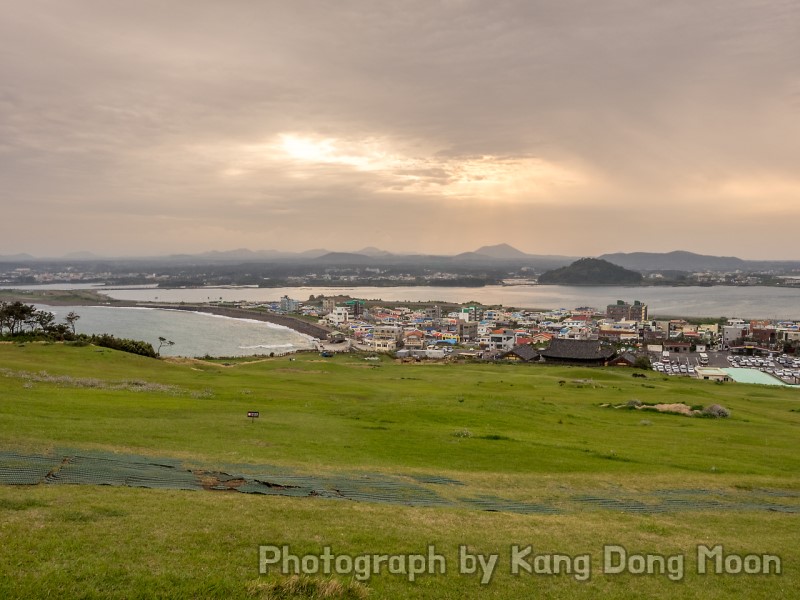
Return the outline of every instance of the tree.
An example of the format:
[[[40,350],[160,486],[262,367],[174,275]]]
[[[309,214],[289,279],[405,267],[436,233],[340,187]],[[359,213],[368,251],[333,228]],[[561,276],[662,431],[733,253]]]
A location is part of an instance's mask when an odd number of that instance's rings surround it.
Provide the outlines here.
[[[159,344],[156,353],[159,357],[160,355],[160,351],[163,346],[173,346],[175,343],[172,341],[165,338],[161,336],[159,336],[158,341],[159,339]]]
[[[10,335],[14,336],[23,331],[23,326],[27,324],[33,327],[36,324],[31,322],[36,311],[34,305],[26,305],[19,301],[16,301],[10,304],[4,302],[0,307],[0,327],[7,328]]]
[[[4,330],[8,327],[10,330],[10,318],[8,314],[8,305],[5,301],[0,304],[0,335],[2,335]]]
[[[70,311],[63,320],[71,327],[73,335],[77,334],[76,333],[76,328],[75,324],[81,317],[73,311]]]
[[[36,311],[34,314],[34,319],[39,328],[41,328],[42,332],[46,333],[50,332],[53,328],[55,324],[55,317],[53,313],[45,311]]]

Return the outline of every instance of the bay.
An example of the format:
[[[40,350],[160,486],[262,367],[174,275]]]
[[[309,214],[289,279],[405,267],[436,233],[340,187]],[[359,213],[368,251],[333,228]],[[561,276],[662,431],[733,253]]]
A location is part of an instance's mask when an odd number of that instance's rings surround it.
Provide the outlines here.
[[[651,316],[720,317],[738,317],[748,319],[800,319],[800,288],[755,286],[672,287],[660,286],[643,287],[597,286],[522,285],[518,286],[450,287],[415,286],[411,287],[305,287],[259,288],[104,289],[100,292],[114,299],[138,301],[182,302],[236,301],[263,302],[277,301],[283,295],[305,301],[312,295],[347,295],[363,299],[379,299],[396,302],[413,301],[441,301],[459,303],[474,301],[484,304],[543,309],[589,306],[604,310],[606,306],[619,300],[640,300],[648,305]]]
[[[135,339],[149,342],[157,349],[160,336],[174,342],[174,345],[161,347],[161,354],[165,356],[178,356],[199,357],[207,355],[216,356],[238,356],[279,354],[304,349],[315,348],[311,338],[286,327],[254,320],[232,318],[193,312],[173,310],[92,306],[36,306],[41,309],[54,313],[58,322],[63,322],[64,317],[72,310],[81,317],[76,324],[77,333],[94,334],[108,333],[118,337]]]

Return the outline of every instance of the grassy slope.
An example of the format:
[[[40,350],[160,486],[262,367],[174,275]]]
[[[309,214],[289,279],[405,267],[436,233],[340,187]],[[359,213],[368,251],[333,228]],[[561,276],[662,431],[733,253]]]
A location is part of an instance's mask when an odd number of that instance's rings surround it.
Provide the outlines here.
[[[471,490],[536,501],[568,492],[620,489],[630,492],[692,486],[735,490],[761,486],[799,489],[796,455],[800,397],[799,391],[676,380],[632,379],[629,371],[482,365],[372,365],[354,357],[279,359],[227,367],[196,362],[167,363],[94,348],[0,345],[0,369],[114,381],[141,380],[175,386],[168,392],[132,392],[0,376],[0,446],[36,452],[58,447],[110,450],[177,457],[206,468],[234,463],[286,465],[312,474],[358,470],[449,475],[468,483]],[[502,572],[484,589],[468,576],[429,577],[411,586],[398,576],[384,575],[371,580],[372,597],[593,597],[770,597],[790,597],[781,593],[798,585],[795,515],[758,512],[694,513],[643,516],[591,510],[556,516],[528,516],[230,494],[42,485],[35,488],[0,487],[0,573],[0,595],[28,597],[45,585],[68,596],[127,597],[158,591],[165,597],[227,596],[252,597],[252,585],[270,580],[257,575],[257,544],[291,542],[298,552],[317,552],[328,542],[336,552],[420,552],[433,541],[455,567],[457,546],[463,542],[482,552],[500,552]],[[637,551],[685,553],[690,564],[696,543],[724,543],[733,551],[781,554],[786,572],[781,577],[721,576],[698,578],[689,567],[684,583],[671,583],[663,577],[602,576],[596,563],[593,580],[582,584],[569,577],[512,577],[506,573],[509,544],[534,544],[537,551],[590,553],[599,561],[603,543],[622,543]],[[721,403],[733,411],[733,418],[721,421],[599,408],[601,402],[623,403],[634,398],[647,402]],[[247,410],[259,410],[262,418],[251,424],[245,417]],[[465,428],[473,434],[469,439],[452,435]]]

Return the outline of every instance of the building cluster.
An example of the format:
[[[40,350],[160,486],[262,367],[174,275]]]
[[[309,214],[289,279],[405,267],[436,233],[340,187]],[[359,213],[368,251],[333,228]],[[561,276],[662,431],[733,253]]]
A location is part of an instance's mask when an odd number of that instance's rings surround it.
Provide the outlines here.
[[[591,307],[542,311],[490,308],[468,304],[448,311],[437,305],[419,307],[397,306],[367,306],[363,300],[351,299],[338,302],[333,298],[320,298],[307,304],[285,297],[268,308],[286,313],[296,313],[318,319],[361,347],[383,352],[423,353],[427,356],[439,356],[454,351],[478,353],[485,357],[496,357],[516,352],[519,348],[529,346],[537,350],[552,347],[555,340],[597,342],[582,347],[607,348],[635,354],[656,346],[677,354],[714,347],[733,349],[748,344],[774,349],[786,345],[800,344],[800,325],[790,321],[745,321],[730,318],[726,323],[693,323],[682,319],[662,320],[649,318],[647,305],[639,301],[630,303],[620,300],[601,311]],[[555,346],[566,348],[565,342],[556,342]],[[572,344],[574,352],[582,344]]]
[[[797,348],[800,344],[800,324],[793,321],[783,321],[759,320],[745,321],[741,319],[729,319],[727,323],[721,327],[720,346],[726,350],[757,349],[772,350],[788,347]]]
[[[647,306],[641,303],[614,305],[614,311],[625,308],[624,320],[612,315],[607,315],[589,307],[540,311],[487,308],[472,305],[445,312],[437,305],[416,308],[401,306],[390,307],[376,306],[366,309],[362,301],[352,300],[339,304],[330,299],[323,299],[320,311],[321,321],[344,332],[356,341],[377,351],[420,350],[460,347],[493,354],[507,352],[517,347],[529,345],[533,347],[548,346],[553,339],[614,341],[637,340],[640,336],[643,321],[629,319],[634,314],[640,319],[647,317]]]
[[[40,270],[30,267],[18,267],[0,270],[0,283],[10,285],[15,284],[19,285],[38,284],[94,282],[112,277],[111,272],[87,272],[68,266],[58,270]]]

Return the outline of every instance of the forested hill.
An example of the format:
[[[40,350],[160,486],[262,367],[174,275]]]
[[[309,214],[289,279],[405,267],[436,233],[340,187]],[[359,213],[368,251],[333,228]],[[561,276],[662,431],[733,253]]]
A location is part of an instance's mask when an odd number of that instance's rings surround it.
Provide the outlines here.
[[[642,274],[629,270],[601,259],[589,258],[582,258],[568,266],[548,271],[542,274],[538,279],[539,283],[546,284],[587,285],[622,285],[639,284],[642,280]]]

